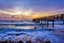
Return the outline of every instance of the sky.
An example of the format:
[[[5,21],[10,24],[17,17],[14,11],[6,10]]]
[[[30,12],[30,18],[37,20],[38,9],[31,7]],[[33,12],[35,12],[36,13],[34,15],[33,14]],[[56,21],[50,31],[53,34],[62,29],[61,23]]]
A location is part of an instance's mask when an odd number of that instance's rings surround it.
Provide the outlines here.
[[[0,0],[0,20],[29,20],[34,18],[43,17],[51,15],[61,14],[64,13],[64,0]]]

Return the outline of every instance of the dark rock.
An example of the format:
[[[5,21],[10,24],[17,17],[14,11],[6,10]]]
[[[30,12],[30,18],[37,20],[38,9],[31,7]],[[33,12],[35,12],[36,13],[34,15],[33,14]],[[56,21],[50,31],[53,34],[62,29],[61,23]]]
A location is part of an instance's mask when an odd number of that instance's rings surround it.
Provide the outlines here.
[[[31,41],[27,41],[24,43],[33,43]]]
[[[0,41],[0,43],[7,43],[7,41]]]
[[[23,43],[23,41],[18,41],[20,42],[16,42],[19,43]]]
[[[50,41],[46,41],[45,43],[52,43]]]

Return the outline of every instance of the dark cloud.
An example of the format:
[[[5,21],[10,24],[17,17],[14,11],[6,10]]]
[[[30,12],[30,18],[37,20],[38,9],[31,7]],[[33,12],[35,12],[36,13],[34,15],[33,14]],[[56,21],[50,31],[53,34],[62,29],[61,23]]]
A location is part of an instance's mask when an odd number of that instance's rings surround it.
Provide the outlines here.
[[[11,18],[14,18],[14,16],[11,16]]]
[[[5,16],[4,18],[6,18]]]

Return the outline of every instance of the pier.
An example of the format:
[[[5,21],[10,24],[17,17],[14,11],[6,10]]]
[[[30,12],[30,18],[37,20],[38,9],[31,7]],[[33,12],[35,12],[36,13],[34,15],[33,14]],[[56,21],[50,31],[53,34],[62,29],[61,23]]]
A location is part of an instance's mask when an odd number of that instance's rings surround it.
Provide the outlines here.
[[[54,27],[54,22],[57,21],[63,21],[63,25],[64,23],[64,14],[59,14],[55,15],[44,17],[33,19],[33,22],[40,23],[41,20],[41,24],[43,24],[42,21],[45,21],[45,25],[47,21],[47,28],[49,26],[49,22],[52,21],[52,27]]]

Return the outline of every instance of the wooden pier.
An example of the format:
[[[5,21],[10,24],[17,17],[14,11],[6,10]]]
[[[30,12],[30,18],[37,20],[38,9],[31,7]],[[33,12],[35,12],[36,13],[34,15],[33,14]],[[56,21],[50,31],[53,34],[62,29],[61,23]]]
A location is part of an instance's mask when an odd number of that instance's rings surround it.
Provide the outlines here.
[[[47,20],[47,28],[49,26],[49,22],[52,21],[52,27],[54,27],[54,21],[63,21],[63,25],[64,23],[64,14],[60,14],[56,15],[51,15],[53,16],[44,17],[33,19],[33,22],[40,23],[41,20],[41,24],[43,24],[42,21],[45,21],[45,25]]]

